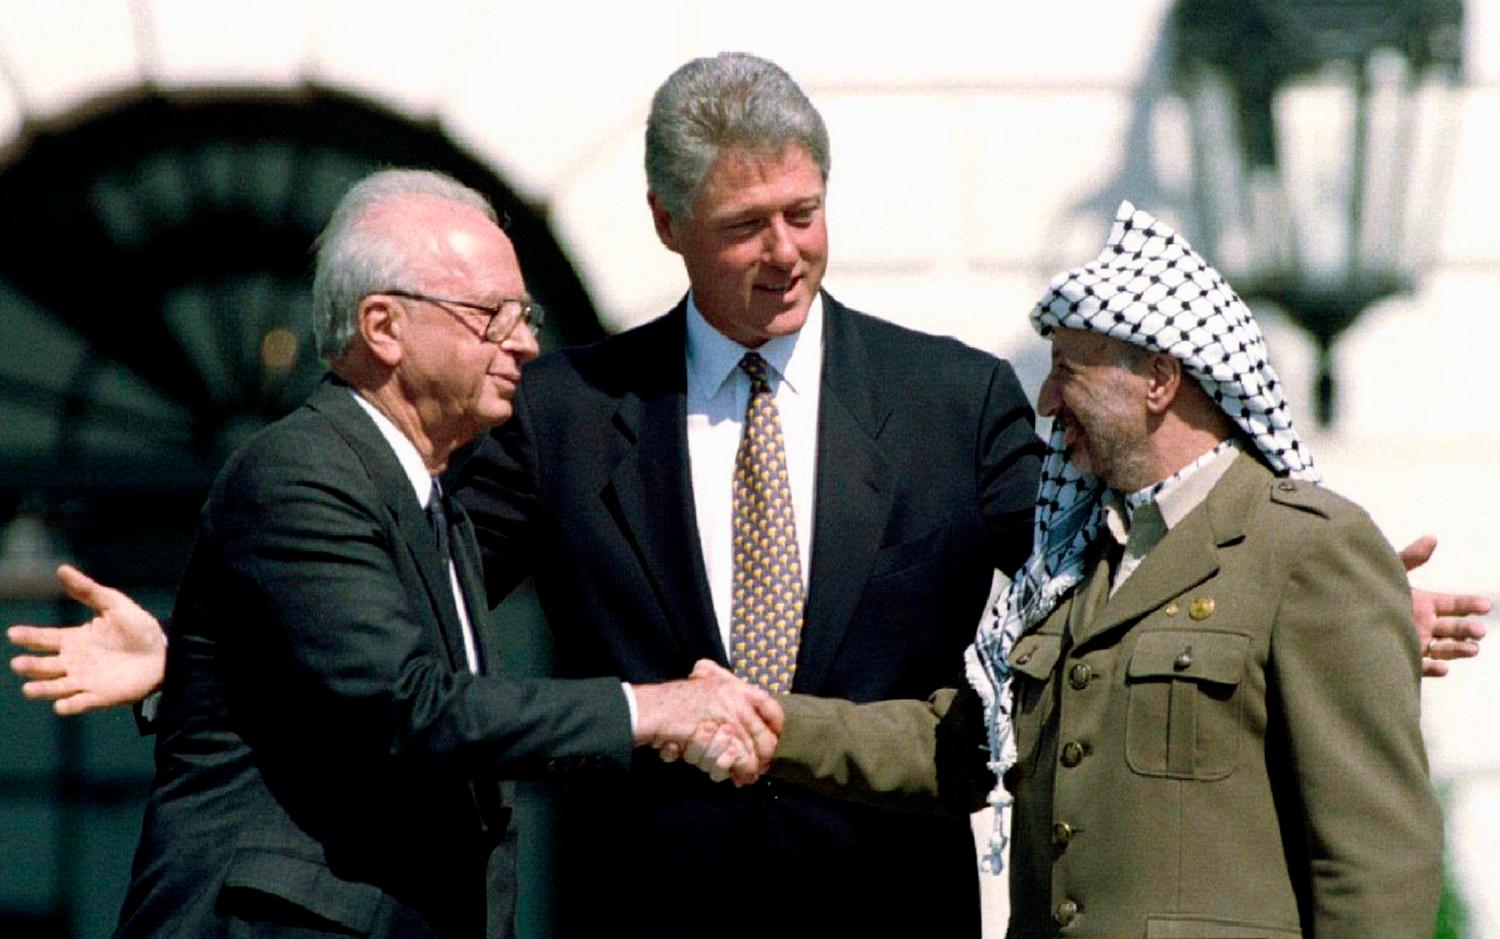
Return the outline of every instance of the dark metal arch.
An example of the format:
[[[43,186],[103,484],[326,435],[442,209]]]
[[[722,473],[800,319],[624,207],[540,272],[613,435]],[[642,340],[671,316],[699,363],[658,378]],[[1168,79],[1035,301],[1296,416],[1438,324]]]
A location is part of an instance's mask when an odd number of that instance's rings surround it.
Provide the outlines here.
[[[234,282],[258,281],[292,293],[309,279],[309,244],[347,183],[382,164],[439,168],[488,195],[511,219],[510,230],[529,282],[555,313],[557,339],[564,344],[595,339],[603,332],[583,284],[552,236],[541,211],[522,202],[494,171],[453,143],[436,125],[416,122],[346,93],[306,86],[289,93],[231,89],[168,95],[152,91],[85,106],[54,129],[32,128],[0,175],[0,279],[65,325],[99,356],[124,365],[165,397],[186,407],[193,417],[195,441],[206,446],[226,420],[274,418],[299,398],[315,365],[307,343],[297,349],[311,367],[287,371],[278,382],[257,381],[250,355],[222,335],[219,364],[229,375],[206,375],[168,314],[174,293],[190,287],[212,296]],[[300,335],[305,328],[289,310],[285,323]]]
[[[311,84],[287,90],[226,87],[169,92],[147,85],[92,100],[57,119],[29,124],[0,154],[0,414],[0,520],[25,492],[47,493],[54,524],[73,542],[75,553],[108,576],[112,551],[80,528],[109,530],[120,539],[162,538],[162,560],[178,555],[187,542],[163,517],[190,518],[220,462],[250,431],[294,407],[323,371],[312,345],[308,312],[312,241],[348,183],[383,165],[437,168],[487,195],[504,214],[531,291],[549,307],[548,346],[592,341],[604,334],[588,292],[549,228],[544,209],[522,201],[492,168],[459,146],[434,122],[419,121],[349,93]],[[40,362],[30,347],[70,349]],[[149,518],[119,517],[137,505]]]

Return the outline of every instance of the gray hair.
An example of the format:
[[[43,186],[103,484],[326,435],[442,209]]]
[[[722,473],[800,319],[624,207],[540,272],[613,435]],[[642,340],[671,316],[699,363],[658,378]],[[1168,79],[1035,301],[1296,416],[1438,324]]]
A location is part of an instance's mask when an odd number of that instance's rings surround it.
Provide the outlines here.
[[[372,292],[404,286],[411,274],[412,260],[407,251],[388,237],[388,230],[363,224],[369,212],[379,204],[397,196],[427,195],[473,207],[498,224],[496,213],[485,196],[444,174],[429,170],[387,169],[372,173],[355,183],[342,197],[315,243],[316,257],[312,296],[313,330],[318,354],[329,364],[344,356],[356,332],[359,303]]]
[[[676,70],[655,93],[646,127],[645,167],[649,189],[674,219],[686,218],[707,174],[723,150],[735,147],[759,153],[778,153],[788,145],[799,145],[818,167],[825,184],[830,166],[828,133],[821,116],[794,80],[776,64],[749,54],[732,52],[693,60]]]

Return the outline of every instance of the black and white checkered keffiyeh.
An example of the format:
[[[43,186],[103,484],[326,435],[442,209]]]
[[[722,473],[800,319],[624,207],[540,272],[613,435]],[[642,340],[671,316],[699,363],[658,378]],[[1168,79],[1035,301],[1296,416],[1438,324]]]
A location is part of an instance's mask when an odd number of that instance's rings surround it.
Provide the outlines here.
[[[1149,214],[1124,201],[1120,206],[1105,249],[1093,262],[1058,275],[1031,313],[1032,324],[1043,337],[1062,327],[1095,331],[1158,353],[1171,354],[1238,426],[1276,474],[1317,483],[1319,476],[1292,425],[1277,376],[1268,361],[1263,337],[1250,311],[1219,274],[1181,236]],[[1034,550],[981,624],[974,644],[966,654],[968,679],[985,701],[992,769],[998,782],[989,799],[996,811],[995,829],[982,864],[987,871],[1000,872],[1010,799],[999,781],[1017,758],[1012,736],[1009,653],[1017,638],[1040,623],[1083,578],[1085,551],[1102,529],[1104,483],[1074,467],[1066,458],[1062,427],[1054,426],[1043,466],[1034,523]]]

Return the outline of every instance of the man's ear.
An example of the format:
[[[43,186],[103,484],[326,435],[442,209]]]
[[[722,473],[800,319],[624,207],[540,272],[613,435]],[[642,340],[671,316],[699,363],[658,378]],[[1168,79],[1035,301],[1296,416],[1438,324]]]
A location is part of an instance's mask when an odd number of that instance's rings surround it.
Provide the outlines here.
[[[386,295],[373,294],[363,298],[357,312],[357,330],[373,358],[387,367],[394,368],[402,360],[404,353],[403,339],[410,322],[405,307],[394,298]]]
[[[676,229],[676,222],[656,194],[648,191],[647,198],[657,236],[664,246],[675,253],[682,253]]]
[[[1148,381],[1146,402],[1149,413],[1156,415],[1164,414],[1175,400],[1180,389],[1183,376],[1181,363],[1176,357],[1160,353],[1152,353],[1145,364],[1146,376]]]

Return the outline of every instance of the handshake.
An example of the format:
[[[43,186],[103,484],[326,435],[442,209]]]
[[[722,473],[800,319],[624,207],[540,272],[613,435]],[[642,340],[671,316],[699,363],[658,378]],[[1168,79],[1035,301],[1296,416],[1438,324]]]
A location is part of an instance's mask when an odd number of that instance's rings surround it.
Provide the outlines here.
[[[633,686],[637,709],[636,746],[651,745],[667,763],[680,759],[708,773],[714,781],[732,780],[737,787],[752,784],[768,769],[785,719],[781,707],[765,690],[747,683],[710,660],[699,660],[687,680]]]

